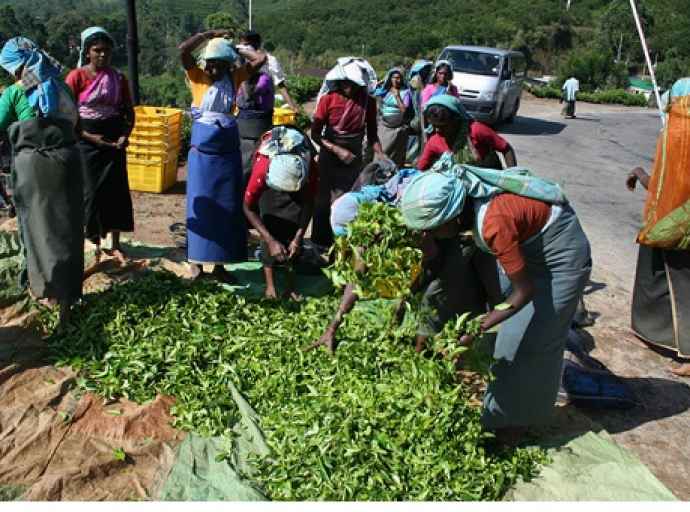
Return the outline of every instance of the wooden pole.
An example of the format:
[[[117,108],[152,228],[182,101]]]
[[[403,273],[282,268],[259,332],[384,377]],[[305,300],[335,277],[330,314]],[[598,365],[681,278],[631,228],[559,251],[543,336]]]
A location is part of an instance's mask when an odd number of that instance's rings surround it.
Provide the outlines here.
[[[131,92],[131,97],[134,105],[140,104],[139,83],[139,78],[138,55],[139,51],[136,12],[136,0],[126,0],[127,14],[127,53],[128,59],[129,81]]]

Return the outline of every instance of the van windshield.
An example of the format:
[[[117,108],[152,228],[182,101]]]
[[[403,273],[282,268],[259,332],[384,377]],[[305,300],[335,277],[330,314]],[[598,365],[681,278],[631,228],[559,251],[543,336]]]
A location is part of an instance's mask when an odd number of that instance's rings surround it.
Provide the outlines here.
[[[478,51],[449,49],[443,52],[441,58],[450,61],[452,65],[453,71],[458,72],[491,76],[499,76],[501,60],[499,56]]]

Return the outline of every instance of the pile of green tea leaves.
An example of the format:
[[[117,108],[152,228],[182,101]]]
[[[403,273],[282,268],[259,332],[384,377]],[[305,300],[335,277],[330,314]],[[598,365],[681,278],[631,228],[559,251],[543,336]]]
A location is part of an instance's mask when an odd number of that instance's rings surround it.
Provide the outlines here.
[[[354,284],[356,292],[360,298],[399,298],[409,295],[411,285],[415,277],[421,271],[422,252],[417,247],[417,241],[414,233],[405,226],[399,210],[386,204],[376,202],[362,204],[356,217],[347,227],[348,234],[337,238],[332,249],[334,256],[334,263],[324,271],[335,287],[340,288],[348,284]]]
[[[390,300],[363,302],[347,319],[340,332],[342,343],[336,359],[321,351],[304,352],[302,348],[320,335],[337,303],[337,297],[310,299],[302,303],[268,301],[235,295],[210,282],[189,284],[170,274],[157,271],[103,293],[86,296],[65,334],[54,334],[48,339],[57,365],[70,365],[80,371],[79,386],[105,397],[125,397],[141,403],[162,394],[175,396],[175,427],[211,436],[232,436],[231,429],[241,416],[228,388],[231,382],[256,410],[271,453],[268,457],[256,458],[251,478],[273,500],[496,500],[520,477],[528,479],[536,474],[545,454],[539,450],[495,448],[480,427],[480,410],[468,402],[469,391],[457,382],[453,362],[419,356],[387,327],[392,315]]]

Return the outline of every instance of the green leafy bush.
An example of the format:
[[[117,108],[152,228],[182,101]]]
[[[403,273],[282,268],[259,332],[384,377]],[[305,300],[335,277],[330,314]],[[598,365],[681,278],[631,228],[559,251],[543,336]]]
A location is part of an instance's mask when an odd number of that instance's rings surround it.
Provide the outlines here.
[[[187,109],[191,103],[191,92],[185,82],[185,76],[180,72],[178,73],[167,73],[157,76],[143,75],[140,80],[140,94],[142,104],[146,105]]]
[[[564,83],[569,77],[574,76],[579,80],[581,91],[592,92],[600,88],[615,89],[627,86],[628,82],[628,75],[626,66],[621,63],[616,63],[612,54],[595,49],[590,48],[572,51],[558,69],[558,85]]]
[[[629,106],[637,106],[644,107],[648,105],[648,101],[643,94],[633,94],[628,92],[623,89],[609,89],[595,92],[586,92],[582,91],[578,93],[577,98],[578,101],[601,104],[619,104]],[[553,86],[536,86],[525,84],[525,89],[538,98],[556,99],[560,99],[562,95],[562,90]]]
[[[291,96],[297,103],[302,104],[315,98],[322,84],[322,79],[313,76],[301,75],[291,75],[287,77],[286,84]]]
[[[613,104],[620,104],[628,106],[647,106],[648,101],[643,94],[633,94],[621,89],[611,89],[589,93],[585,92],[578,94],[578,100],[592,103]]]

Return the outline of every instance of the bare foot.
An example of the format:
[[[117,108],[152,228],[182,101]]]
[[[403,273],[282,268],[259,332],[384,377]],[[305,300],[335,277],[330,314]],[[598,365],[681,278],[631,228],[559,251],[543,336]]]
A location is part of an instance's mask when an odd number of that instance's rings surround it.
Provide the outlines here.
[[[123,252],[121,248],[117,248],[112,250],[112,255],[119,263],[123,265],[127,263],[129,259],[129,257]]]
[[[678,376],[685,377],[690,377],[690,363],[682,363],[681,366],[673,368],[670,369],[671,373]]]
[[[191,277],[190,275],[191,280],[195,281],[203,277],[204,275],[203,267],[201,265],[195,264],[190,264],[190,271]]]
[[[277,293],[275,289],[276,288],[269,288],[267,287],[265,291],[264,297],[267,299],[272,300],[276,300],[278,297]]]

